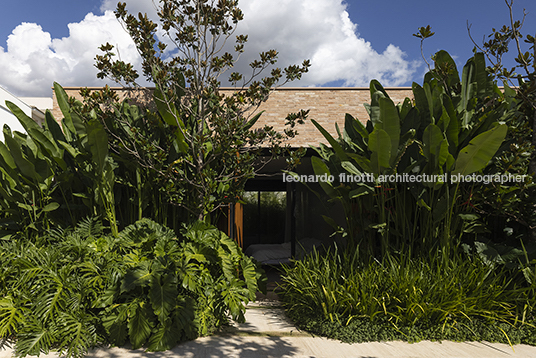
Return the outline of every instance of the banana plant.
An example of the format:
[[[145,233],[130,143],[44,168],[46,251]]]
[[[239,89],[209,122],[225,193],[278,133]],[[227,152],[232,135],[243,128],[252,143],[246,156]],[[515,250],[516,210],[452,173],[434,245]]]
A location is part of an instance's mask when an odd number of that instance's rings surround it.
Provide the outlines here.
[[[113,232],[117,233],[115,214],[115,203],[113,192],[115,166],[109,156],[106,132],[101,124],[94,118],[82,118],[76,109],[81,103],[70,104],[68,97],[61,86],[55,82],[54,88],[63,117],[60,125],[48,110],[45,114],[45,121],[43,129],[14,104],[6,101],[7,106],[20,122],[25,130],[26,134],[11,131],[7,126],[4,127],[5,143],[0,143],[0,207],[4,217],[1,223],[3,236],[32,229],[34,234],[40,230],[50,228],[51,223],[62,224],[73,224],[83,217],[100,213],[107,217]]]
[[[392,249],[398,250],[404,246],[425,250],[438,246],[445,248],[454,246],[461,233],[461,222],[465,216],[461,215],[459,184],[451,184],[452,176],[466,176],[483,170],[499,149],[507,133],[507,125],[503,123],[512,113],[503,95],[486,71],[483,55],[478,53],[464,65],[461,81],[454,62],[447,52],[441,51],[435,55],[435,69],[426,74],[423,85],[412,84],[414,99],[407,98],[400,104],[395,104],[378,81],[374,80],[370,83],[371,104],[365,104],[369,117],[365,126],[350,114],[346,115],[343,134],[337,127],[339,138],[335,139],[316,122],[312,121],[326,139],[331,148],[323,145],[315,149],[320,156],[311,160],[316,175],[328,174],[342,180],[320,184],[329,196],[343,204],[347,219],[348,235],[357,245],[364,240],[373,254],[378,252],[373,248],[380,246],[382,255]],[[403,182],[404,175],[422,178],[420,182]],[[349,181],[353,176],[368,180]],[[398,182],[389,182],[388,177],[397,178]]]

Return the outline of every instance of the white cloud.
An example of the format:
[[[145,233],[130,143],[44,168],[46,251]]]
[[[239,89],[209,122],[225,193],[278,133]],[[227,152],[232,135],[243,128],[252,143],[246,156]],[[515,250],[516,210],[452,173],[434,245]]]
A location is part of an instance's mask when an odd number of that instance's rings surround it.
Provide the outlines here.
[[[136,64],[140,62],[139,57],[132,41],[117,20],[112,12],[108,11],[103,15],[99,16],[89,13],[81,22],[68,24],[69,37],[54,39],[38,25],[33,23],[23,23],[16,27],[8,38],[6,50],[0,46],[0,83],[15,94],[25,96],[50,96],[53,82],[57,82],[64,86],[102,86],[105,82],[96,78],[97,70],[94,66],[94,58],[99,52],[98,47],[107,42],[117,46],[122,59]]]
[[[239,2],[245,16],[238,29],[238,33],[248,34],[249,40],[246,46],[246,52],[235,69],[246,74],[250,71],[248,64],[259,52],[274,48],[280,53],[278,66],[283,67],[292,64],[299,64],[305,59],[311,59],[312,67],[302,80],[291,84],[299,86],[319,86],[336,81],[347,86],[367,86],[370,80],[375,78],[385,85],[397,86],[411,81],[420,63],[406,60],[404,52],[394,45],[390,45],[382,52],[377,52],[368,41],[358,36],[356,24],[352,23],[343,0],[249,0]],[[140,60],[132,42],[113,14],[116,0],[103,0],[101,8],[105,15],[98,16],[90,13],[81,22],[69,24],[69,36],[61,39],[54,39],[37,24],[23,23],[14,29],[7,42],[7,50],[0,47],[0,83],[16,94],[28,96],[49,96],[52,83],[56,81],[65,86],[100,86],[105,83],[95,78],[97,71],[94,67],[94,59],[100,45],[107,42],[118,46],[122,59],[139,66]],[[126,0],[128,11],[135,14],[139,11],[148,12],[151,19],[156,20],[156,12],[153,1],[143,0]]]
[[[257,52],[272,48],[278,49],[280,66],[299,63],[304,59],[310,59],[312,65],[309,71],[298,84],[302,85],[321,85],[335,81],[342,81],[345,86],[368,86],[371,79],[377,79],[384,85],[397,86],[410,81],[418,66],[418,62],[411,62],[405,59],[405,53],[399,48],[390,44],[381,54],[373,49],[371,44],[356,33],[357,26],[350,19],[344,3],[340,0],[256,0],[241,3],[245,18],[239,30],[249,35],[249,45]]]

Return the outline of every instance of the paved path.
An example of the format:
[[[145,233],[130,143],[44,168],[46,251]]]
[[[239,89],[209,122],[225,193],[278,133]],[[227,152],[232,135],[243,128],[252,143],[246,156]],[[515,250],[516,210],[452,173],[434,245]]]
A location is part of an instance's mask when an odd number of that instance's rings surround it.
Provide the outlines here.
[[[221,334],[184,343],[170,351],[153,353],[122,348],[101,348],[91,351],[87,358],[182,358],[229,357],[252,358],[309,357],[334,357],[338,358],[353,357],[359,358],[414,357],[463,357],[480,358],[511,357],[536,358],[536,347],[524,345],[517,345],[512,348],[508,345],[482,342],[467,342],[463,343],[447,342],[440,343],[427,341],[411,344],[396,341],[392,342],[378,342],[354,344],[348,344],[311,335],[297,330],[293,325],[288,322],[281,308],[251,303],[246,312],[246,323],[234,325]],[[12,351],[0,350],[0,358],[10,358]],[[40,357],[55,358],[54,353]]]

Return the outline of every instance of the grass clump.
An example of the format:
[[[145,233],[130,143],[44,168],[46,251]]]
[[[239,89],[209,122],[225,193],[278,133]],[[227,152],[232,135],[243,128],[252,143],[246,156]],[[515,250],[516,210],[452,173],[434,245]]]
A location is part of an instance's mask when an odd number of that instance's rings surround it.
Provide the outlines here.
[[[535,299],[534,286],[528,283],[521,271],[495,265],[488,265],[476,256],[432,254],[428,257],[411,259],[401,254],[389,254],[381,262],[373,260],[364,264],[356,250],[339,251],[335,249],[324,254],[315,251],[303,260],[294,262],[292,266],[284,266],[282,276],[283,293],[282,298],[290,317],[298,327],[312,333],[350,342],[397,340],[415,341],[424,340],[483,340],[514,344],[519,343],[536,344],[536,321],[534,315]]]

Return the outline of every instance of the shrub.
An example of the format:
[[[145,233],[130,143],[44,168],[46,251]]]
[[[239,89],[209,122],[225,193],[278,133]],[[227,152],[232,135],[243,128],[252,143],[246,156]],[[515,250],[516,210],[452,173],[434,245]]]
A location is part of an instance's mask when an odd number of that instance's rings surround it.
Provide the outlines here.
[[[0,343],[14,342],[17,356],[34,355],[54,349],[70,357],[80,357],[92,346],[105,343],[122,345],[128,342],[135,348],[145,346],[148,350],[155,351],[170,349],[180,341],[212,333],[231,319],[244,321],[244,304],[255,297],[262,275],[251,260],[243,254],[237,244],[215,228],[201,221],[187,227],[179,237],[167,228],[147,219],[141,220],[121,231],[117,237],[103,234],[99,221],[86,219],[73,230],[54,230],[34,242],[23,240],[4,241],[0,256]]]

